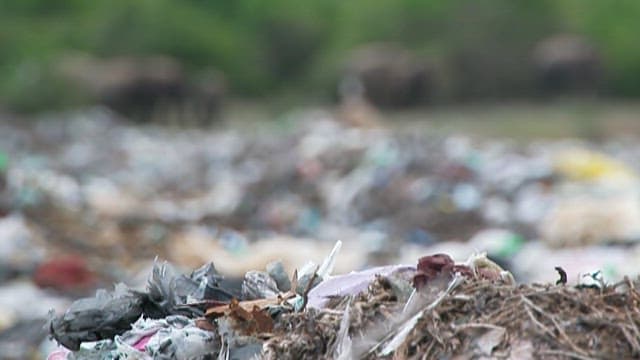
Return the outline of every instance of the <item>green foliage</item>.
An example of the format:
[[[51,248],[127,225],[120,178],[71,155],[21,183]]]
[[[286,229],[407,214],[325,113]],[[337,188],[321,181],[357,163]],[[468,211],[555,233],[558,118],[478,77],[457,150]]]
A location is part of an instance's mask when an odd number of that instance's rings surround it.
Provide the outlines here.
[[[222,71],[235,94],[242,96],[262,96],[285,93],[290,94],[292,89],[327,88],[334,80],[348,50],[360,44],[375,41],[391,41],[398,42],[447,66],[456,68],[464,75],[451,81],[451,95],[458,97],[499,96],[526,93],[529,79],[525,67],[533,45],[546,36],[562,31],[581,33],[591,38],[605,55],[611,93],[625,95],[640,95],[640,48],[635,40],[640,29],[640,2],[633,0],[539,0],[535,1],[507,0],[470,1],[466,0],[312,0],[304,1],[282,0],[261,1],[255,0],[136,0],[0,0],[0,100],[19,108],[34,109],[76,102],[77,96],[61,97],[56,88],[62,86],[49,66],[58,57],[71,50],[79,50],[103,56],[130,54],[166,54],[179,58],[193,73],[213,66]]]

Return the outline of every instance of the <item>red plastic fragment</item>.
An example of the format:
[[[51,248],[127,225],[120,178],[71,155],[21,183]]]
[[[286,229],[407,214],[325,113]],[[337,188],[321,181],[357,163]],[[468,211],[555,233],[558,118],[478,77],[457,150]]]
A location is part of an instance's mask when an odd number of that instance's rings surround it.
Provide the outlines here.
[[[437,278],[443,277],[443,276],[448,278],[452,276],[455,263],[451,257],[445,254],[434,254],[436,255],[424,256],[418,260],[417,271],[413,279],[413,286],[418,290]]]
[[[419,290],[429,283],[437,279],[443,279],[450,280],[456,272],[465,276],[470,277],[474,276],[472,269],[465,265],[456,265],[451,257],[445,254],[434,254],[436,255],[424,256],[418,260],[417,271],[413,278],[413,286]]]
[[[95,275],[88,267],[84,259],[79,256],[65,256],[65,257],[50,259],[39,265],[34,274],[33,279],[34,283],[40,287],[51,288],[63,291],[75,291],[88,289],[96,285],[97,279]]]

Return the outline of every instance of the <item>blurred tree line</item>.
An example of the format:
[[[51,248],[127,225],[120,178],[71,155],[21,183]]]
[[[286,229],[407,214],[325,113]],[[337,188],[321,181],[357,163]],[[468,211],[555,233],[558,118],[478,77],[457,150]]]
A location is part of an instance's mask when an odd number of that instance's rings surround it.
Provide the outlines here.
[[[583,34],[601,50],[605,64],[608,93],[617,96],[640,96],[640,49],[636,38],[640,32],[640,0],[538,0],[532,1],[496,0],[473,1],[463,0],[303,0],[235,0],[231,1],[175,0],[0,0],[0,100],[21,110],[59,106],[64,85],[50,66],[56,58],[73,49],[101,56],[163,54],[177,58],[195,77],[200,69],[213,67],[223,72],[232,94],[237,96],[256,97],[294,92],[314,96],[328,96],[336,83],[340,68],[349,50],[362,43],[385,41],[396,42],[430,59],[441,68],[459,74],[454,77],[444,76],[449,98],[465,98],[528,94],[527,75],[523,69],[536,43],[547,36],[565,32]],[[69,96],[63,101],[72,101],[75,97]]]

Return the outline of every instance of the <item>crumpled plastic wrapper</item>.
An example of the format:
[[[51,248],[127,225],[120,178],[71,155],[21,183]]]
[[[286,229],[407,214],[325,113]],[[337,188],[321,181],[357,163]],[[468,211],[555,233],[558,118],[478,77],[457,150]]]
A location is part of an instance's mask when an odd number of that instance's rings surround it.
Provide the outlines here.
[[[192,272],[190,276],[182,275],[176,275],[175,271],[169,263],[165,262],[161,264],[156,263],[153,268],[151,278],[149,279],[148,296],[150,303],[154,305],[148,311],[150,317],[160,317],[172,314],[177,314],[193,316],[201,316],[204,312],[197,307],[185,306],[190,302],[194,302],[204,300],[209,300],[228,301],[232,298],[231,294],[218,286],[218,282],[221,278],[212,263],[207,264],[200,268]]]

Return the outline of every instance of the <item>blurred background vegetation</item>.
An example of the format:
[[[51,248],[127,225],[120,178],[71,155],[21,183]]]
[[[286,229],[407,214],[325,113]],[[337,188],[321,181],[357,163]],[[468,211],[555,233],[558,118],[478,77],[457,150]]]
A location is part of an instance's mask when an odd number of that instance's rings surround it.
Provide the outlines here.
[[[444,102],[467,100],[531,97],[535,89],[529,70],[532,49],[544,38],[561,33],[579,34],[589,40],[602,56],[604,74],[602,93],[614,97],[635,97],[640,95],[640,47],[637,42],[640,26],[640,2],[636,0],[542,0],[530,1],[496,0],[475,1],[461,0],[305,0],[237,0],[231,1],[173,0],[57,0],[0,0],[0,103],[11,110],[36,111],[83,103],[82,91],[74,93],[60,77],[54,65],[63,56],[75,50],[101,57],[152,55],[161,54],[177,59],[191,77],[196,78],[209,69],[217,69],[224,77],[228,96],[255,99],[290,97],[327,101],[335,97],[336,84],[349,51],[360,45],[375,42],[394,42],[427,59],[437,70],[439,85],[436,98]]]

